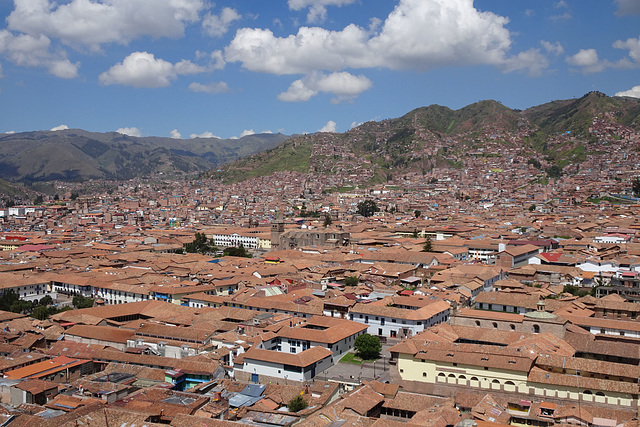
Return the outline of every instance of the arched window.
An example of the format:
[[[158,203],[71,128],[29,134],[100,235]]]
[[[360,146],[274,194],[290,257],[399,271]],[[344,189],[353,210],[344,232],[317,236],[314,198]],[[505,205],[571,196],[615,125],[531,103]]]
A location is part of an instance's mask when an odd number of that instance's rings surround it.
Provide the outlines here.
[[[597,391],[596,396],[600,396],[604,397],[605,396],[603,392],[598,392]]]
[[[516,328],[514,324],[511,324],[509,325],[511,330],[515,330]]]
[[[475,323],[475,325],[479,327],[480,325],[480,321],[476,320]]]
[[[495,322],[493,322],[492,325],[494,329],[497,329],[498,328],[498,324]]]
[[[536,324],[534,324],[533,327],[533,333],[540,333],[540,326]]]
[[[585,395],[592,395],[592,392],[589,390],[584,390],[583,393]]]

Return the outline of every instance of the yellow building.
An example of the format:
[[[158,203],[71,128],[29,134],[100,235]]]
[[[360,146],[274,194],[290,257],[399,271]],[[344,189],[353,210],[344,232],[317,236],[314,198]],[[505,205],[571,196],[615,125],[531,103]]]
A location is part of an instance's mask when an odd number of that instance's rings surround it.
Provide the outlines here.
[[[402,380],[490,391],[513,392],[535,398],[565,399],[584,402],[637,407],[639,390],[637,379],[640,375],[640,367],[632,365],[548,354],[537,355],[511,347],[443,342],[427,342],[415,340],[406,340],[390,349],[393,358],[397,358],[397,369]]]

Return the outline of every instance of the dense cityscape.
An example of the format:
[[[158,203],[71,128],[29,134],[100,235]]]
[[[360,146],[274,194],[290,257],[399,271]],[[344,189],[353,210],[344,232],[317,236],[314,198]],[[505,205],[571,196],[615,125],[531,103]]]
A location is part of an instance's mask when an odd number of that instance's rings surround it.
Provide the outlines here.
[[[162,173],[126,180],[52,181],[48,194],[34,190],[2,195],[0,249],[1,425],[84,426],[233,426],[239,424],[270,426],[527,426],[638,426],[640,362],[640,221],[639,134],[636,122],[622,124],[615,112],[594,115],[581,136],[567,129],[546,136],[542,155],[533,148],[534,128],[521,120],[515,130],[497,123],[449,136],[417,125],[407,144],[389,122],[370,123],[344,134],[324,133],[296,137],[283,142],[298,150],[311,146],[306,170],[295,167],[230,180],[224,175],[259,170],[280,152],[258,155],[222,167],[217,172],[169,177]],[[367,150],[386,159],[382,166],[369,154],[363,156],[344,141],[371,144]],[[393,158],[402,143],[412,148]],[[582,99],[604,98],[596,92]]]

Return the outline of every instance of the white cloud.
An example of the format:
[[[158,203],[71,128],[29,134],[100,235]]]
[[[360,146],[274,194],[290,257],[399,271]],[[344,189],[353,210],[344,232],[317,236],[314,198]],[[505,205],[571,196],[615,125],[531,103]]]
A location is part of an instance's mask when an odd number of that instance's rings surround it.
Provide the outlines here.
[[[542,54],[538,48],[532,48],[528,50],[521,52],[517,55],[506,59],[502,67],[503,71],[508,72],[524,70],[533,76],[539,76],[548,67],[549,62],[545,55]]]
[[[511,43],[511,35],[506,26],[509,19],[490,12],[481,12],[474,8],[472,0],[401,0],[386,19],[380,30],[375,32],[351,24],[340,31],[331,31],[317,27],[303,27],[295,34],[284,37],[276,37],[270,30],[245,28],[240,29],[225,50],[225,59],[230,62],[240,62],[245,69],[276,74],[305,74],[314,70],[338,71],[347,68],[368,68],[383,67],[393,69],[409,69],[423,71],[439,67],[483,64],[498,66],[504,69],[521,69],[507,64],[519,60],[507,58]],[[303,1],[308,6],[311,1]]]
[[[573,55],[566,58],[566,62],[571,65],[581,68],[583,72],[588,73],[598,72],[604,70],[605,64],[600,61],[596,49],[581,49],[579,52]]]
[[[371,81],[363,75],[355,76],[346,72],[339,72],[326,75],[318,72],[314,72],[303,78],[292,83],[286,92],[279,94],[278,99],[287,102],[300,102],[307,101],[312,97],[321,92],[330,93],[335,95],[331,103],[350,102],[361,93],[369,89],[372,85]]]
[[[212,82],[207,84],[203,84],[194,82],[189,85],[189,90],[193,92],[199,92],[211,94],[215,94],[229,92],[229,88],[226,82]]]
[[[225,34],[228,30],[231,23],[237,20],[241,19],[241,15],[234,9],[225,6],[219,15],[215,15],[211,13],[207,13],[203,20],[202,25],[206,33],[212,37],[219,37]]]
[[[176,129],[175,129],[170,132],[170,137],[176,139],[182,139],[182,136],[180,132]]]
[[[113,66],[107,71],[99,75],[99,82],[104,85],[118,84],[128,86],[153,88],[170,86],[172,80],[176,79],[178,75],[193,74],[204,72],[204,68],[189,61],[183,60],[175,64],[169,62],[161,59],[156,59],[153,54],[146,52],[133,52],[120,63]]]
[[[636,98],[640,98],[640,85],[636,86],[635,85],[632,89],[615,93],[615,96],[630,97]]]
[[[51,131],[56,131],[67,130],[70,128],[66,125],[63,124],[52,128]]]
[[[551,53],[555,55],[560,55],[564,53],[564,48],[560,42],[556,42],[554,43],[543,40],[540,42],[543,48],[546,52]]]
[[[255,133],[253,129],[248,129],[250,130],[245,130],[241,133],[240,138],[247,136],[254,135]]]
[[[17,132],[13,131],[8,131],[4,133],[8,135],[12,134],[14,134]]]
[[[326,18],[327,11],[325,6],[341,6],[354,3],[356,0],[289,0],[288,3],[290,9],[295,10],[309,9],[307,16],[307,21],[311,23],[314,22],[323,22]]]
[[[191,134],[190,137],[191,139],[198,138],[214,138],[221,139],[220,137],[216,136],[211,132],[209,131],[207,131],[200,134]]]
[[[573,66],[580,67],[583,73],[591,73],[600,72],[608,68],[640,68],[640,37],[636,38],[630,38],[626,40],[617,40],[611,45],[617,49],[628,50],[628,56],[615,61],[603,60],[599,59],[596,49],[582,49],[574,55],[567,58],[566,62]]]
[[[206,8],[206,0],[73,0],[60,4],[51,0],[14,0],[15,8],[7,19],[9,29],[37,37],[41,35],[61,40],[61,42],[74,47],[87,46],[93,50],[99,50],[101,45],[107,43],[125,44],[141,36],[178,38],[184,35],[185,25],[198,21],[199,13]]]
[[[77,73],[80,63],[72,63],[67,59],[66,52],[59,50],[52,52],[50,51],[51,41],[48,37],[41,35],[34,36],[25,34],[20,34],[16,35],[7,30],[0,30],[0,54],[5,54],[10,61],[20,66],[39,67],[43,67],[47,69],[49,73],[61,78],[73,78],[77,76]]]
[[[209,62],[208,69],[213,70],[220,70],[224,68],[226,64],[222,51],[218,50],[208,53],[197,50],[196,53],[196,58],[200,60],[201,59],[207,59]]]
[[[1,78],[5,77],[3,75],[2,64],[0,64],[0,78]]]
[[[636,0],[614,0],[618,8],[615,14],[619,16],[630,15],[640,15],[640,3]]]
[[[141,132],[138,128],[134,127],[124,127],[116,130],[116,132],[122,134],[134,137],[140,137],[142,136]]]
[[[320,130],[319,128],[318,132],[324,132],[335,133],[336,131],[336,122],[329,120]]]
[[[640,37],[636,38],[630,38],[625,41],[618,40],[613,43],[613,47],[619,49],[629,49],[629,56],[638,64],[640,64]]]
[[[263,134],[272,134],[274,133],[270,130],[264,130],[259,133]]]

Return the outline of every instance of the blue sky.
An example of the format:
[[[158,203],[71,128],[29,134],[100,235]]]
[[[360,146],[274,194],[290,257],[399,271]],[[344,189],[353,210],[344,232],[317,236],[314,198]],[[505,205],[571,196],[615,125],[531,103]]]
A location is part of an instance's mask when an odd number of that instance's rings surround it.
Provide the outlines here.
[[[0,2],[0,13],[5,17],[0,27],[0,133],[73,127],[98,132],[117,131],[137,136],[171,136],[184,139],[199,135],[226,138],[267,131],[289,134],[322,131],[342,132],[362,122],[397,117],[417,107],[438,103],[456,109],[483,99],[495,99],[512,108],[522,109],[553,100],[579,97],[591,90],[640,97],[640,0],[475,0],[219,0],[17,0]]]

